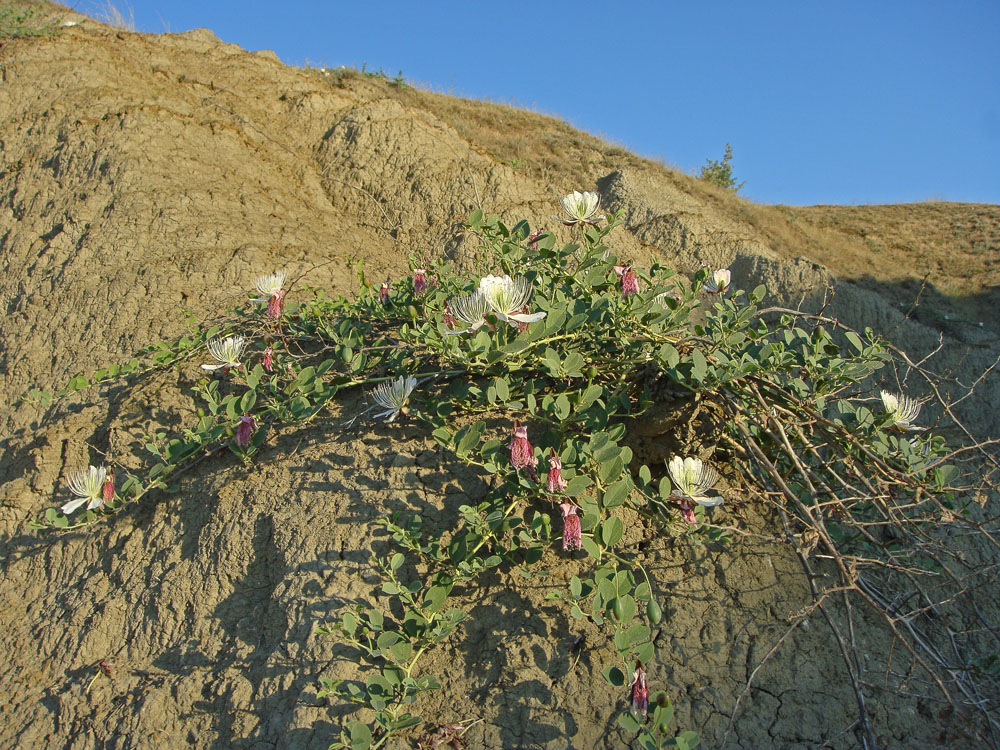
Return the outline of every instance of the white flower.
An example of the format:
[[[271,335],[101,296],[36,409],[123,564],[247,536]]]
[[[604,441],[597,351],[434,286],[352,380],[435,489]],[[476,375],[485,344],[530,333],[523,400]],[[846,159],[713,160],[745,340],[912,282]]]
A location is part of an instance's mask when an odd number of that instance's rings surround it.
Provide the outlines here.
[[[600,198],[597,193],[575,191],[561,198],[562,208],[570,218],[560,217],[553,217],[553,219],[560,221],[568,227],[579,223],[589,223],[593,224],[604,219],[604,215],[598,216],[594,215],[599,208]]]
[[[880,394],[883,404],[895,428],[905,431],[920,431],[925,429],[912,424],[920,412],[921,404],[915,399],[902,395],[898,395],[882,390]]]
[[[718,505],[723,502],[723,498],[719,496],[706,496],[706,492],[711,489],[719,477],[718,473],[711,467],[703,463],[700,459],[692,457],[682,458],[678,456],[673,456],[668,463],[668,471],[676,489],[676,493],[703,506],[709,507]]]
[[[485,297],[479,290],[474,293],[454,298],[448,301],[448,311],[456,323],[464,324],[466,326],[463,330],[446,331],[446,334],[460,334],[474,331],[486,323],[485,316],[490,309]]]
[[[373,390],[372,396],[375,401],[386,410],[375,415],[376,418],[387,417],[386,422],[391,423],[400,412],[406,413],[405,406],[410,395],[417,383],[417,378],[401,376],[394,381],[387,381],[380,384]]]
[[[256,302],[267,302],[281,291],[285,280],[285,275],[282,271],[277,273],[258,277],[255,281],[255,287],[262,297],[258,298],[252,298],[251,301]]]
[[[207,344],[208,351],[220,364],[213,365],[203,364],[202,368],[208,370],[215,370],[221,368],[237,368],[241,367],[240,359],[246,344],[244,337],[240,336],[233,336],[222,339],[217,336],[209,340]]]
[[[731,279],[731,273],[729,269],[718,269],[711,274],[704,284],[703,288],[710,294],[725,293],[730,285]]]
[[[478,293],[482,295],[490,310],[500,319],[514,325],[518,323],[531,323],[543,319],[546,315],[545,311],[530,314],[519,312],[526,307],[532,292],[531,284],[524,276],[513,279],[509,275],[499,276],[489,275],[480,280]]]
[[[87,510],[101,506],[103,502],[103,486],[107,476],[107,470],[103,467],[89,466],[88,470],[68,474],[67,483],[70,491],[79,498],[64,504],[61,508],[62,513],[67,515],[73,512],[87,501]]]

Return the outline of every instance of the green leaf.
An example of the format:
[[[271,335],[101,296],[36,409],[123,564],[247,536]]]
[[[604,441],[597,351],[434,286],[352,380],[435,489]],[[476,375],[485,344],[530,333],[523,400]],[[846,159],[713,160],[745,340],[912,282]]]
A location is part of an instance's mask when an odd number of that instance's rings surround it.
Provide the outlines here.
[[[605,446],[610,441],[610,436],[608,432],[602,431],[592,435],[588,444],[588,448],[591,453],[595,453]]]
[[[256,392],[253,390],[248,390],[243,396],[240,402],[240,410],[245,414],[249,414],[253,408],[256,402]]]
[[[263,375],[264,371],[261,365],[257,364],[254,368],[247,373],[247,380],[249,388],[256,389]]]
[[[555,401],[555,414],[560,421],[565,420],[570,416],[571,408],[568,397],[564,394],[560,394]]]
[[[659,491],[658,493],[661,498],[666,499],[670,497],[672,492],[672,486],[668,477],[664,475],[659,482]]]
[[[643,486],[648,486],[651,482],[651,471],[647,465],[643,464],[639,470],[639,477],[641,482]]]
[[[617,479],[622,473],[624,466],[621,455],[609,461],[601,464],[599,475],[602,482],[607,484]]]
[[[591,536],[584,536],[581,540],[582,548],[586,551],[588,555],[596,560],[600,558],[600,549]]]
[[[292,386],[302,392],[308,392],[312,387],[315,381],[315,367],[310,366],[303,369],[299,372]]]
[[[385,631],[379,635],[376,641],[376,645],[379,650],[386,650],[398,643],[405,640],[404,636],[398,632],[394,631]]]
[[[702,352],[698,349],[694,349],[691,354],[691,361],[692,365],[691,374],[691,378],[698,382],[704,382],[708,372],[707,362]]]
[[[440,444],[445,447],[450,447],[453,439],[453,433],[446,427],[439,427],[432,432],[432,437]]]
[[[606,681],[613,686],[620,687],[625,685],[625,676],[619,667],[615,666],[604,667],[601,673]]]
[[[620,727],[627,732],[634,733],[639,732],[642,726],[629,710],[619,714],[617,720]]]
[[[626,632],[626,638],[629,644],[631,645],[648,640],[650,633],[650,629],[646,624],[638,623],[628,628]],[[634,600],[632,600],[632,611],[634,617],[635,607]],[[632,619],[627,617],[626,622]]]
[[[655,652],[655,647],[653,641],[648,641],[633,648],[633,653],[635,654],[636,658],[645,663],[649,662],[653,659]]]
[[[676,368],[680,360],[680,356],[676,348],[672,345],[666,342],[660,349],[659,354],[660,358],[671,368]]]
[[[569,480],[564,491],[567,496],[576,497],[589,487],[592,483],[590,478],[585,475],[578,475]]]
[[[623,504],[630,491],[629,481],[624,478],[609,486],[605,491],[602,504],[607,509],[617,507]]]
[[[604,389],[601,385],[592,384],[586,388],[580,397],[576,407],[578,413],[583,411],[595,402],[604,393]]]
[[[585,363],[584,357],[578,352],[575,351],[570,353],[562,363],[564,371],[571,377],[582,377],[581,369]]]
[[[408,641],[404,640],[397,643],[388,649],[389,655],[394,662],[401,664],[405,664],[412,654],[413,650],[412,644]]]
[[[355,720],[348,723],[346,727],[346,731],[349,743],[352,750],[366,750],[370,749],[372,737],[370,729],[367,725],[360,721]]]
[[[582,585],[581,580],[576,576],[572,576],[570,583],[570,591],[574,598],[579,598],[582,593]]]
[[[239,403],[238,399],[234,394],[230,394],[223,399],[222,404],[224,405],[227,418],[231,421],[236,421],[239,415],[238,411]]]
[[[621,520],[617,516],[612,516],[601,525],[601,536],[605,547],[612,547],[620,540],[623,534],[624,528]]]
[[[455,451],[460,455],[466,454],[471,449],[478,444],[486,427],[485,421],[481,420],[473,425],[462,429],[458,434],[459,436]]]
[[[443,607],[449,592],[449,588],[445,586],[437,585],[430,588],[424,598],[423,609],[432,613],[438,612]]]
[[[934,473],[935,482],[939,490],[949,486],[959,474],[958,468],[954,465],[946,464],[935,468]]]
[[[562,364],[557,352],[551,348],[546,348],[544,356],[544,362],[550,373],[554,377],[560,377],[562,374]]]
[[[509,386],[508,382],[505,378],[497,377],[494,381],[493,385],[498,398],[503,402],[510,400]]]
[[[847,331],[844,335],[853,348],[859,353],[863,353],[864,347],[863,343],[858,335],[853,331]]]

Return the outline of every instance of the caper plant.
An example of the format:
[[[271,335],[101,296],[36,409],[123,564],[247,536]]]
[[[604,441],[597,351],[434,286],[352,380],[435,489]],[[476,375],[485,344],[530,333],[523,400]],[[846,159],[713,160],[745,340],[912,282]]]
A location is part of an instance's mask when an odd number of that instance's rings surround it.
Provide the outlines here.
[[[737,290],[727,269],[702,269],[690,280],[657,260],[647,269],[617,255],[610,238],[622,214],[600,215],[596,194],[571,193],[562,202],[574,241],[558,246],[555,234],[475,211],[465,227],[478,241],[469,276],[446,263],[412,258],[412,277],[372,283],[359,271],[360,292],[353,298],[314,295],[286,308],[282,273],[259,278],[254,306],[233,325],[210,328],[155,350],[156,365],[186,367],[203,351],[211,356],[198,387],[199,420],[177,437],[159,431],[146,442],[155,459],[144,475],[129,472],[112,499],[69,517],[53,507],[36,525],[64,528],[93,522],[167,484],[168,477],[223,447],[248,462],[285,428],[332,417],[329,403],[341,392],[363,388],[376,404],[362,415],[386,431],[405,421],[424,423],[429,438],[489,481],[486,496],[460,508],[449,530],[427,531],[420,516],[392,513],[380,521],[400,550],[380,563],[382,600],[353,605],[320,629],[361,655],[371,673],[360,680],[321,679],[320,697],[333,697],[369,709],[370,722],[352,718],[332,747],[376,748],[421,720],[409,711],[421,692],[439,687],[436,678],[417,669],[422,655],[457,632],[466,615],[451,588],[496,568],[543,568],[556,554],[575,560],[580,572],[548,597],[564,602],[571,617],[591,622],[608,635],[603,678],[625,698],[617,721],[644,748],[696,746],[695,733],[670,731],[673,705],[646,670],[658,660],[653,630],[662,620],[661,589],[637,548],[623,542],[630,524],[686,537],[693,543],[726,539],[727,530],[708,523],[733,486],[784,499],[789,534],[812,528],[839,558],[870,545],[868,522],[885,516],[877,482],[892,482],[896,495],[952,497],[955,470],[943,462],[944,440],[912,429],[917,409],[901,394],[873,410],[865,406],[868,378],[891,359],[878,337],[814,323],[807,331],[794,311],[760,310],[766,289]],[[630,429],[669,391],[701,413],[714,415],[698,445],[675,441],[660,462],[642,463],[630,444]],[[912,503],[898,514],[926,523]],[[873,462],[879,477],[858,476]]]

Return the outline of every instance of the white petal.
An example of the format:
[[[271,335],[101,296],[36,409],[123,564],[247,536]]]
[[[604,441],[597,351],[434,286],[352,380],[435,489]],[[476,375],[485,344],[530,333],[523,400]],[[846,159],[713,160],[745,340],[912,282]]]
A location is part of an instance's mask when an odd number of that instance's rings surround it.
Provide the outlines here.
[[[546,317],[547,312],[538,312],[528,314],[520,313],[512,314],[503,317],[522,323],[533,323]]]
[[[87,506],[88,511],[89,510],[100,507],[104,504],[103,497],[96,497],[91,499]]]
[[[61,511],[64,515],[68,515],[73,512],[83,504],[86,500],[86,498],[78,498],[66,503],[61,507]]]
[[[691,499],[704,507],[713,507],[722,504],[725,500],[720,496],[709,497],[698,495],[691,497]]]
[[[211,371],[222,368],[226,366],[225,364],[214,365],[202,364],[201,367],[206,370]]]

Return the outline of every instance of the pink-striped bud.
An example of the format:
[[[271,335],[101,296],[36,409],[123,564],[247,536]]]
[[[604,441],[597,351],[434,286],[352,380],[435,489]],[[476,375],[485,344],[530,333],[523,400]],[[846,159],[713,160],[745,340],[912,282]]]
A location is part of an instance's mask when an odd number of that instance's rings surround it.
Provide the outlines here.
[[[561,504],[563,516],[563,551],[581,550],[582,542],[582,533],[581,522],[577,507],[569,502]]]
[[[425,269],[414,269],[413,274],[413,291],[415,295],[422,296],[427,290],[428,283]]]
[[[521,425],[519,421],[515,420],[514,427],[514,432],[509,446],[511,463],[515,469],[528,469],[529,473],[533,473],[538,460],[534,455],[533,448],[528,439],[527,434],[527,426]]]
[[[247,415],[240,417],[240,421],[236,428],[235,435],[236,442],[239,447],[245,449],[249,446],[252,434],[256,430],[257,426],[256,419]]]
[[[644,717],[647,715],[649,691],[647,686],[645,673],[641,661],[637,661],[630,688],[631,696],[631,706],[633,713],[640,714]]]
[[[624,298],[639,291],[638,282],[638,278],[631,266],[615,266],[614,269],[620,278],[621,286],[621,293]]]
[[[561,458],[555,454],[554,449],[550,449],[550,456],[548,459],[549,467],[549,471],[546,482],[547,491],[551,493],[555,493],[563,491],[568,483],[561,477]]]
[[[538,239],[547,231],[543,228],[535,232],[530,235],[526,240],[528,247],[534,250],[537,249]]]
[[[113,468],[109,468],[107,472],[106,478],[102,488],[102,503],[108,503],[114,499],[115,489],[115,478]]]
[[[280,319],[282,314],[284,303],[285,290],[279,289],[268,299],[267,308],[267,315],[268,319],[276,321]]]
[[[686,498],[682,498],[680,501],[681,514],[684,520],[693,525],[697,524],[697,520],[695,515],[693,506],[690,500]]]
[[[390,299],[389,295],[390,291],[390,285],[389,280],[382,282],[379,292],[379,299],[380,303],[384,306],[388,306],[390,303]]]
[[[271,345],[269,345],[265,348],[264,352],[262,364],[264,370],[268,372],[273,372],[273,349]]]

